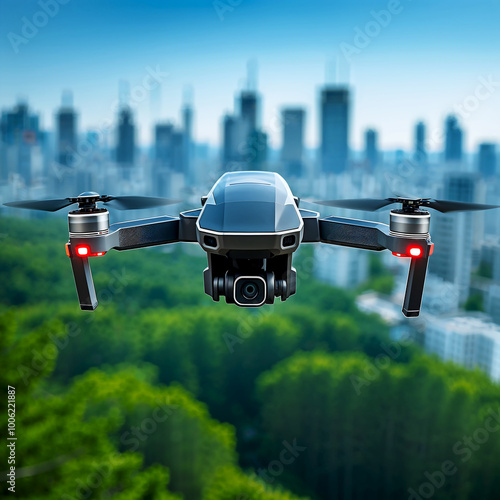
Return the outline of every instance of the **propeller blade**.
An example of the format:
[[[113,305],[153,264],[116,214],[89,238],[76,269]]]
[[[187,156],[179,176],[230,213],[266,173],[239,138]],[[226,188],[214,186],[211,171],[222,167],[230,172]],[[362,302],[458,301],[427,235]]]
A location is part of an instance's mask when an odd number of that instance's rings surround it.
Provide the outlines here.
[[[143,209],[175,204],[179,203],[181,200],[163,198],[139,196],[116,196],[118,197],[108,196],[103,202],[116,209],[120,210]]]
[[[434,209],[442,213],[446,213],[456,211],[472,211],[487,210],[495,208],[500,208],[500,206],[496,205],[492,205],[473,203],[460,202],[439,200],[430,200],[426,206]]]
[[[43,200],[32,200],[12,202],[4,203],[5,206],[16,208],[30,209],[37,210],[53,212],[57,211],[70,205],[76,202],[70,199],[66,198],[65,199]]]
[[[324,200],[326,201],[319,200],[313,202],[322,205],[350,209],[368,211],[375,211],[390,204],[395,202],[396,200],[392,198],[388,198],[386,199],[354,199],[332,200]]]

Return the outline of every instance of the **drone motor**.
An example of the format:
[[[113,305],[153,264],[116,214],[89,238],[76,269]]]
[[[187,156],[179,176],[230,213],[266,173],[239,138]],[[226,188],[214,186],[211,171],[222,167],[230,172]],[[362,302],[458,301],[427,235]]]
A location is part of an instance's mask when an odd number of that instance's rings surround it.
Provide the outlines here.
[[[414,211],[407,211],[399,209],[395,209],[390,211],[390,231],[400,236],[406,234],[412,237],[420,237],[425,238],[429,235],[430,219],[430,213],[426,211],[422,211],[418,210]]]
[[[109,230],[109,212],[105,209],[95,209],[94,211],[88,212],[83,212],[79,210],[72,211],[68,213],[68,223],[70,236],[74,234],[80,237],[85,233],[90,235],[103,234],[107,234]]]

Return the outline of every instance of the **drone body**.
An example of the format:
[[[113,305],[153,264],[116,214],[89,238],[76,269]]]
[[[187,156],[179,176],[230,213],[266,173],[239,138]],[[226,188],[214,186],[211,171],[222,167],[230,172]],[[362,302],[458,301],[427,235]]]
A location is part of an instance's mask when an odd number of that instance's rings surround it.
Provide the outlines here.
[[[98,305],[88,258],[103,255],[111,249],[126,250],[180,242],[198,243],[207,254],[208,266],[203,273],[205,292],[217,301],[224,295],[226,302],[243,307],[255,307],[273,303],[276,296],[284,300],[296,292],[296,272],[292,265],[292,255],[302,243],[324,243],[377,251],[388,249],[396,256],[411,258],[405,297],[402,311],[405,316],[412,317],[419,315],[428,261],[433,249],[429,234],[430,213],[419,209],[421,205],[443,211],[495,208],[487,205],[464,204],[425,199],[419,200],[388,199],[384,200],[346,200],[317,202],[325,205],[375,210],[391,203],[403,203],[402,209],[391,211],[389,224],[337,217],[321,218],[318,212],[299,208],[299,199],[294,197],[286,181],[277,173],[249,171],[225,173],[202,200],[202,208],[181,212],[178,217],[162,216],[109,225],[108,209],[97,207],[97,202],[109,203],[120,209],[149,207],[175,203],[175,201],[155,198],[102,196],[92,192],[84,193],[78,197],[59,200],[16,202],[6,204],[15,207],[54,211],[78,202],[78,209],[68,213],[69,235],[66,251],[71,262],[81,309],[94,310]]]

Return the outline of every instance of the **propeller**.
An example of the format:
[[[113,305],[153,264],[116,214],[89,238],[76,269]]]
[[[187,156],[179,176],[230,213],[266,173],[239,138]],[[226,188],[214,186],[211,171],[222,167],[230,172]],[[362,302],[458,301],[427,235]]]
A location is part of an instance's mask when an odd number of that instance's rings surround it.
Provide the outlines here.
[[[3,204],[6,206],[17,208],[29,209],[54,212],[71,205],[77,203],[80,210],[85,211],[91,211],[96,209],[96,203],[101,202],[119,210],[126,210],[151,208],[179,203],[181,200],[154,197],[136,196],[120,196],[100,195],[94,192],[85,192],[76,197],[70,197],[61,199],[45,200],[33,200],[10,202]]]
[[[404,212],[416,212],[420,206],[433,209],[443,213],[458,211],[471,211],[486,210],[500,207],[499,205],[494,205],[438,200],[430,198],[420,199],[413,199],[398,197],[397,198],[375,199],[354,199],[332,200],[319,200],[312,202],[317,204],[341,208],[368,211],[375,211],[386,206],[396,203],[402,203]]]

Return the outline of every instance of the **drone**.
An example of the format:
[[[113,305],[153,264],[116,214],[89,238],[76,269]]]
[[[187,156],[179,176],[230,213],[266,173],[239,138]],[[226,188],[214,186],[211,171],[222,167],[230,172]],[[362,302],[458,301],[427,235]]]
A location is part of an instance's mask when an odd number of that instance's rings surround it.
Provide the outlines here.
[[[201,208],[181,212],[178,217],[162,216],[110,224],[108,208],[97,207],[98,203],[121,210],[148,208],[178,203],[179,200],[137,196],[110,196],[87,191],[76,197],[53,200],[26,201],[6,203],[10,207],[33,209],[53,212],[75,204],[79,207],[68,214],[69,239],[65,250],[71,263],[81,310],[95,310],[98,304],[88,257],[104,256],[111,249],[122,251],[181,242],[197,242],[207,254],[208,266],[203,272],[204,291],[216,302],[223,296],[226,302],[242,307],[259,307],[265,304],[273,304],[276,297],[284,301],[296,292],[296,271],[292,266],[293,253],[304,243],[321,243],[377,251],[388,250],[398,257],[410,257],[410,265],[402,311],[407,318],[419,316],[428,262],[434,247],[429,235],[430,213],[424,209],[429,208],[442,212],[492,209],[498,206],[440,200],[397,198],[313,201],[318,204],[340,208],[373,211],[395,203],[401,204],[401,208],[391,210],[389,224],[332,216],[321,218],[319,212],[299,208],[299,198],[294,196],[286,181],[278,173],[257,171],[225,172],[201,200]]]

